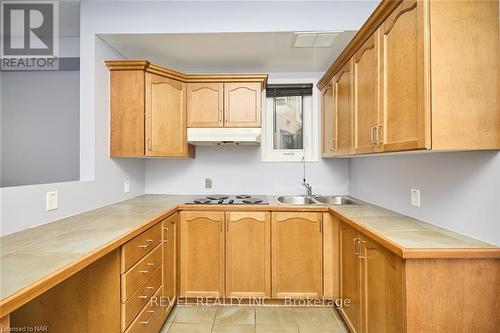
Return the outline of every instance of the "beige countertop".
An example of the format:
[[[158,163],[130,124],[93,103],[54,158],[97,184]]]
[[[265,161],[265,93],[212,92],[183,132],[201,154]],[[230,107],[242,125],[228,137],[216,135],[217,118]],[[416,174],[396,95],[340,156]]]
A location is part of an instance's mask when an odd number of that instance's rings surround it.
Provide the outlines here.
[[[499,257],[499,252],[496,246],[369,204],[344,206],[287,206],[277,202],[277,196],[267,196],[270,205],[247,205],[243,206],[213,205],[183,206],[184,202],[192,200],[199,196],[185,195],[144,195],[138,197],[8,235],[0,238],[0,316],[23,304],[15,299],[26,292],[39,289],[38,294],[48,289],[45,280],[60,275],[62,280],[123,244],[178,209],[258,210],[305,211],[331,211],[335,215],[384,245],[394,252],[406,258],[425,257],[426,251],[437,250],[444,250],[442,257],[449,256],[450,251],[461,250],[471,251],[491,250],[490,256]]]

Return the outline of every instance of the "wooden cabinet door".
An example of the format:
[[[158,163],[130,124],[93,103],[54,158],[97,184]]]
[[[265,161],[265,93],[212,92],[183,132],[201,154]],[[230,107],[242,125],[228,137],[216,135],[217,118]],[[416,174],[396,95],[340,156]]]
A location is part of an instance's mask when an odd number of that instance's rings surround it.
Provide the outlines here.
[[[185,297],[224,297],[224,212],[193,212],[181,211],[180,230],[180,296]]]
[[[187,126],[195,128],[210,127],[210,128],[223,126],[223,98],[224,92],[223,83],[187,83]]]
[[[386,151],[397,151],[430,148],[430,130],[429,109],[426,105],[425,91],[429,90],[424,86],[429,82],[424,76],[424,57],[429,51],[424,45],[424,16],[427,12],[422,8],[428,5],[427,2],[412,0],[414,1],[403,1],[385,21],[380,28],[382,57],[381,66],[381,79],[382,85],[381,98],[382,102],[381,117],[382,122],[379,132],[379,139],[382,143],[381,150]]]
[[[378,35],[376,31],[361,47],[355,54],[353,58],[354,78],[354,146],[355,153],[371,153],[377,151],[378,143],[376,136],[376,131],[378,130],[379,104],[379,58]]]
[[[322,157],[332,157],[334,154],[334,119],[333,96],[333,87],[331,81],[322,91],[322,107],[321,105],[322,113]]]
[[[261,83],[224,83],[224,127],[261,127]]]
[[[380,245],[373,241],[364,237],[362,243],[360,256],[362,265],[362,300],[363,308],[362,325],[364,333],[376,333],[380,332],[391,333],[395,333],[404,332],[403,291],[403,275],[404,261],[398,256],[392,253]]]
[[[340,282],[340,292],[342,300],[350,300],[350,306],[343,306],[340,310],[344,318],[352,333],[361,332],[361,314],[360,265],[358,256],[359,252],[359,246],[360,238],[358,232],[353,228],[345,223],[341,223],[341,229],[340,246],[341,256],[340,273],[341,277]]]
[[[288,297],[297,298],[318,298],[322,297],[322,224],[321,213],[307,212],[277,212],[272,214],[272,292],[273,298],[284,298]]]
[[[181,82],[150,73],[146,73],[146,99],[145,103],[146,109],[146,156],[153,156],[187,157],[188,155],[186,112],[186,84]]]
[[[226,297],[271,297],[271,251],[270,253],[271,243],[270,213],[266,212],[226,212]]]
[[[176,265],[177,257],[177,249],[176,230],[178,223],[178,213],[175,213],[164,220],[162,225],[163,233],[162,238],[163,242],[163,294],[168,305],[165,309],[166,315],[170,311],[175,303],[177,286],[176,281],[177,269]]]
[[[347,155],[352,153],[353,147],[353,91],[352,58],[333,78],[334,99],[335,133],[335,148],[334,146],[335,155]]]

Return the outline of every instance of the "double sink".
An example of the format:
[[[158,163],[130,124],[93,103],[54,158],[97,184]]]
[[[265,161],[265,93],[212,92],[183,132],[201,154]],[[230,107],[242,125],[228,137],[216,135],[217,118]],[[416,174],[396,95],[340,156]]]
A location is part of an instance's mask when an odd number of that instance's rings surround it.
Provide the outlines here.
[[[362,204],[362,203],[349,196],[341,195],[335,195],[333,196],[282,196],[278,197],[277,201],[283,204],[294,205],[358,205]]]

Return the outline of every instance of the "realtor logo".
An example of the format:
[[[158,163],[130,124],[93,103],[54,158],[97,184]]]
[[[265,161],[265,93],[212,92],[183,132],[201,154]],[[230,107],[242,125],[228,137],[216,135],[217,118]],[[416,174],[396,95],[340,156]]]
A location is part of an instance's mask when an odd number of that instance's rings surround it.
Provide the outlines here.
[[[0,69],[5,70],[58,70],[58,64],[57,59],[58,53],[58,25],[59,21],[58,12],[58,1],[1,1],[1,56]]]

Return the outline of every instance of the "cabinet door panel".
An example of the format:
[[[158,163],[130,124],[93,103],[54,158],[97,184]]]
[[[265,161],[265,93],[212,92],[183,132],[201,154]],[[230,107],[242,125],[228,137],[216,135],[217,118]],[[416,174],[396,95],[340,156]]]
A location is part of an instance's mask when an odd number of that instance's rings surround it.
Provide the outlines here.
[[[428,108],[425,107],[424,88],[424,26],[423,17],[425,13],[423,9],[424,2],[416,1],[403,1],[386,20],[381,27],[382,73],[382,126],[379,133],[380,139],[384,144],[380,147],[385,151],[394,151],[430,148],[425,135],[429,135]]]
[[[147,73],[146,76],[146,131],[147,135],[146,152],[146,156],[172,156],[187,157],[188,151],[186,124],[186,84],[178,81]]]
[[[362,287],[363,311],[363,333],[375,333],[379,332],[394,333],[404,332],[403,291],[403,271],[404,263],[402,259],[371,240],[364,240],[361,252],[363,258],[362,265],[362,279],[363,283]]]
[[[223,109],[223,93],[224,95],[223,83],[187,83],[187,115],[188,127],[222,127]]]
[[[187,297],[224,297],[224,213],[220,212],[189,212],[181,211],[180,234],[180,296]]]
[[[303,298],[307,297],[318,298],[322,297],[322,222],[320,213],[281,212],[272,214],[272,228],[273,232],[272,249],[272,290],[273,298],[283,298],[287,297],[298,298]]]
[[[350,300],[350,306],[343,306],[340,310],[346,322],[353,333],[360,332],[361,314],[360,269],[360,265],[357,253],[359,252],[355,242],[356,239],[359,239],[359,235],[357,231],[345,223],[342,223],[341,228],[341,242],[340,246],[341,252],[341,274],[340,289],[341,299],[346,300]]]
[[[224,106],[225,110],[224,115],[224,127],[261,127],[261,83],[224,83]]]
[[[177,249],[176,230],[178,223],[178,213],[175,213],[163,221],[163,292],[168,304],[165,310],[167,315],[173,306],[176,296],[176,288],[177,286],[176,281],[177,269],[176,265],[177,257]]]
[[[270,262],[271,256],[270,249],[271,245],[270,224],[270,214],[266,212],[226,212],[226,297],[270,297],[271,282],[270,269]]]
[[[333,77],[335,121],[335,155],[347,155],[352,153],[353,143],[353,89],[352,66],[352,59]]]
[[[331,82],[323,89],[322,94],[322,157],[332,157],[334,153],[334,122],[333,91],[333,87]]]
[[[378,34],[374,33],[354,55],[354,114],[355,118],[354,123],[354,148],[356,153],[368,153],[375,152],[377,148],[375,131],[378,124],[379,108],[379,101],[378,80],[379,70],[378,61],[379,57],[378,52]]]

